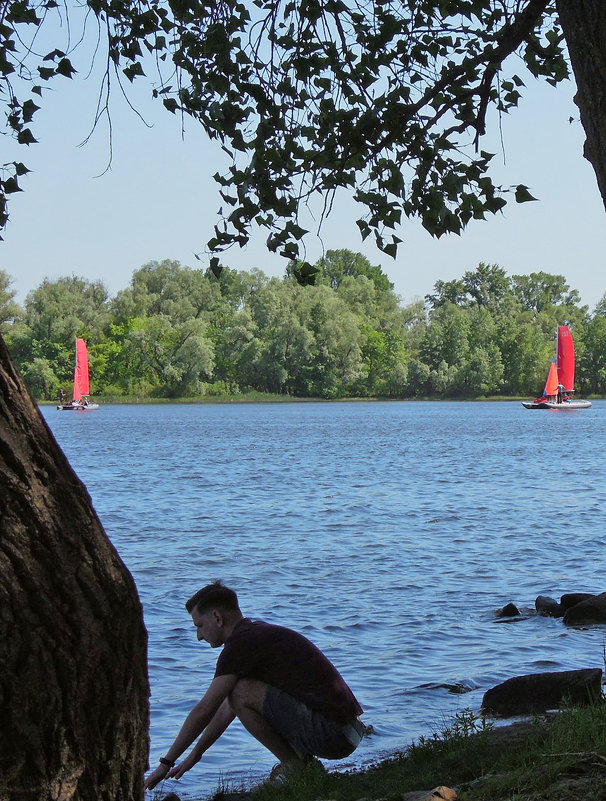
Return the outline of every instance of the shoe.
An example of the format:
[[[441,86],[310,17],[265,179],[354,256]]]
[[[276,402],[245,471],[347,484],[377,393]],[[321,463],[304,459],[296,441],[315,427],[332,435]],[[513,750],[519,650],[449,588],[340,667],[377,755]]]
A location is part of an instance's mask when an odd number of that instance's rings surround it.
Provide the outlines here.
[[[268,777],[262,782],[262,786],[280,786],[286,783],[289,774],[292,774],[293,771],[281,763],[277,763],[272,769]]]

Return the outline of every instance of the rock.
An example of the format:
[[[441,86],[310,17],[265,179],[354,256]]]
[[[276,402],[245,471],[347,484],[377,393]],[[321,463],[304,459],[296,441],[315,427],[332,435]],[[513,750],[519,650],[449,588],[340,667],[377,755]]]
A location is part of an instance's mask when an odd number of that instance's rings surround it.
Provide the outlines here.
[[[500,609],[496,610],[495,615],[498,617],[512,617],[520,615],[520,612],[516,605],[512,602],[510,602]]]
[[[568,594],[561,595],[560,603],[565,613],[569,608],[575,605],[590,598],[594,598],[594,594],[588,593],[572,593]]]
[[[564,615],[564,611],[560,603],[559,603],[554,599],[550,597],[541,595],[536,598],[535,603],[535,607],[539,615],[559,618]]]
[[[565,625],[581,625],[606,623],[606,592],[588,598],[579,602],[572,606],[565,612],[563,621]]]
[[[535,713],[559,708],[565,701],[577,705],[587,704],[601,696],[601,682],[602,670],[598,668],[577,670],[532,674],[512,678],[488,690],[483,697],[482,708],[485,713],[497,716],[508,717]]]

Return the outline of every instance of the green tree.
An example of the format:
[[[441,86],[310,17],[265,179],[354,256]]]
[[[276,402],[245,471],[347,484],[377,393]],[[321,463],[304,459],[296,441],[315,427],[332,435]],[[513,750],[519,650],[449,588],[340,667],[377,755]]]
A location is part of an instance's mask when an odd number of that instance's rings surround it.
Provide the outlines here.
[[[413,396],[423,396],[434,391],[433,387],[430,381],[431,372],[429,367],[425,362],[420,359],[412,359],[408,365],[408,383],[407,383],[409,394]],[[444,362],[446,368],[449,366]],[[443,391],[440,387],[440,392]]]
[[[265,306],[264,317],[260,317],[258,303],[254,310],[255,319],[264,333],[263,342],[256,365],[259,374],[267,376],[270,380],[271,391],[285,391],[290,394],[314,394],[309,383],[318,341],[313,330],[307,326],[304,312],[301,311],[307,291],[289,281],[279,282],[272,280],[267,288],[267,292],[272,291],[277,302],[273,307],[271,317],[268,316],[269,307]],[[255,301],[261,300],[255,296]]]
[[[9,324],[19,321],[23,314],[23,310],[15,301],[16,291],[11,288],[12,280],[8,273],[0,269],[0,333],[5,336],[9,329]]]
[[[179,397],[200,393],[200,384],[211,376],[214,362],[213,344],[207,334],[207,323],[201,320],[190,318],[182,322],[177,322],[166,315],[157,314],[146,318],[135,318],[133,325],[128,334],[125,345],[130,354],[130,360],[134,367],[133,376],[139,386],[145,377],[156,394],[169,397]]]
[[[577,290],[571,290],[564,276],[551,274],[541,271],[531,273],[527,275],[513,275],[511,281],[514,294],[519,301],[523,309],[540,312],[547,311],[550,307],[566,305],[580,305],[580,297]]]
[[[501,389],[503,381],[503,367],[500,350],[495,343],[489,343],[485,346],[475,347],[461,367],[457,372],[454,388],[462,395],[473,397],[498,393]]]
[[[305,383],[307,390],[304,394],[329,398],[347,396],[349,388],[356,383],[364,373],[361,349],[362,337],[359,318],[349,310],[343,300],[326,285],[315,287],[304,287],[296,294],[295,309],[299,322],[310,332],[312,338],[309,348],[309,361],[301,372],[301,378]]]
[[[553,342],[545,336],[541,328],[534,321],[528,322],[521,318],[508,326],[506,333],[500,337],[500,345],[504,367],[503,378],[504,391],[510,394],[538,394],[543,388],[547,371],[550,361],[553,356]]]
[[[91,358],[91,372],[94,376],[94,345],[103,341],[110,318],[107,290],[102,282],[71,276],[52,281],[45,279],[39,287],[29,293],[26,298],[23,325],[17,325],[10,335],[11,352],[21,370],[27,375],[28,368],[37,358],[47,362],[61,385],[70,384],[73,374],[75,337],[83,337],[89,344],[89,354]]]
[[[209,278],[203,270],[194,270],[173,260],[165,260],[161,262],[151,261],[134,272],[128,288],[119,292],[112,301],[111,308],[115,321],[121,323],[128,319],[138,317],[143,318],[164,315],[176,322],[183,322],[192,318],[200,319],[214,308],[221,296],[220,288],[216,281]]]
[[[442,362],[451,365],[459,366],[466,360],[469,350],[470,316],[465,310],[448,302],[434,310],[430,316],[430,324],[427,329],[420,349],[420,353],[423,360],[431,369],[437,369]]]
[[[370,280],[377,291],[390,292],[395,287],[379,265],[371,265],[370,261],[362,254],[346,249],[337,250],[328,250],[324,256],[315,265],[319,270],[317,282],[326,283],[333,289],[337,290],[342,284],[346,277],[356,278],[362,276]],[[294,273],[294,262],[290,262],[286,272]]]
[[[456,305],[467,306],[474,304],[479,306],[494,307],[502,302],[511,292],[510,280],[506,276],[505,270],[497,265],[489,265],[481,262],[475,271],[467,271],[461,279],[456,279],[448,282],[438,281],[434,284],[434,293],[426,295],[426,301],[431,309],[435,309],[448,302]]]
[[[505,297],[511,292],[510,282],[502,268],[497,265],[488,265],[481,262],[476,270],[466,272],[463,277],[463,283],[467,293],[475,304],[481,307],[494,307],[502,302]]]
[[[578,388],[587,392],[604,395],[606,391],[606,317],[604,313],[602,304],[584,329],[583,350],[577,359],[576,381]]]
[[[36,357],[32,362],[27,364],[23,376],[25,381],[30,391],[34,397],[47,400],[52,399],[57,397],[60,383],[54,371],[52,363],[48,360],[44,358]]]
[[[355,394],[369,396],[399,395],[403,394],[408,375],[406,351],[401,335],[393,330],[383,331],[374,329],[370,324],[366,323],[361,326],[363,337],[361,351],[366,374],[355,389]]]
[[[466,299],[467,289],[462,279],[456,279],[446,282],[439,280],[434,284],[434,292],[425,296],[425,299],[430,309],[435,309],[448,302],[457,305],[463,305]]]

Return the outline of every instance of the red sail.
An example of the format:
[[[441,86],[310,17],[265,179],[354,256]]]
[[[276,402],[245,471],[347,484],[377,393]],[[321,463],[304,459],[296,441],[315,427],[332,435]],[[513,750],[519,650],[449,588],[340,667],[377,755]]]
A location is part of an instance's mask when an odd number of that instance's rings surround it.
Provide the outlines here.
[[[558,332],[557,355],[557,367],[559,383],[563,385],[566,391],[574,391],[574,383],[575,361],[573,338],[567,326],[558,326]]]
[[[74,375],[74,383],[73,398],[78,401],[85,395],[89,395],[89,375],[87,349],[84,339],[76,338],[76,361]]]
[[[544,393],[545,396],[552,396],[557,394],[558,380],[558,375],[556,367],[556,363],[553,359],[550,369],[545,386]]]

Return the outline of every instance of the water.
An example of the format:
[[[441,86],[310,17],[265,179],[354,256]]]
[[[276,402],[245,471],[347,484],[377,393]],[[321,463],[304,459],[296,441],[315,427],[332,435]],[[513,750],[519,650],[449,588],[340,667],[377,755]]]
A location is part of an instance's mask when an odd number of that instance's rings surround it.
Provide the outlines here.
[[[517,403],[390,403],[104,406],[97,412],[67,415],[46,407],[44,414],[70,462],[87,487],[103,525],[137,582],[149,635],[149,663],[151,686],[151,765],[168,749],[184,717],[212,679],[217,652],[198,642],[183,603],[196,590],[216,577],[237,589],[245,614],[296,628],[316,643],[339,668],[365,709],[364,720],[376,730],[342,766],[366,764],[438,728],[460,709],[478,709],[486,689],[512,676],[532,672],[602,666],[606,627],[567,630],[560,620],[532,617],[510,624],[496,620],[493,611],[510,601],[532,609],[536,595],[604,591],[606,511],[606,401],[580,412],[530,412]],[[184,798],[209,795],[224,778],[239,784],[259,779],[276,761],[236,723],[176,787]],[[447,685],[467,691],[453,694]]]

